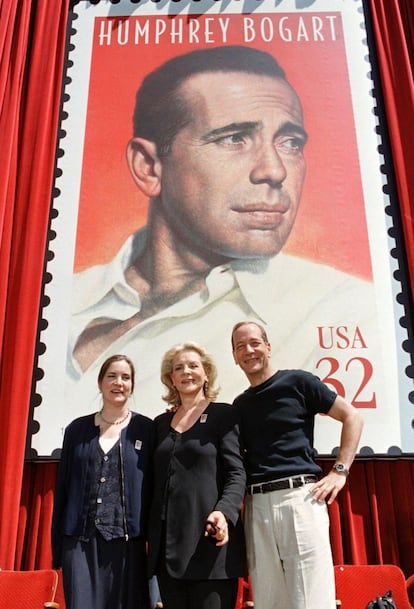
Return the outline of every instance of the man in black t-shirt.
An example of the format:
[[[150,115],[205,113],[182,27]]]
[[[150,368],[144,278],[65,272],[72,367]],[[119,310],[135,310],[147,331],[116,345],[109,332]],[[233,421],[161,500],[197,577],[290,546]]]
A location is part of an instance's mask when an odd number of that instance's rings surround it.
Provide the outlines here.
[[[260,609],[335,609],[335,581],[329,537],[329,518],[327,509],[344,485],[356,452],[363,426],[362,416],[350,403],[332,391],[314,375],[302,370],[274,370],[270,361],[271,347],[264,328],[254,322],[240,322],[233,327],[232,342],[234,360],[245,373],[251,386],[233,401],[240,414],[242,438],[244,444],[247,475],[247,493],[244,519],[249,567],[255,605]],[[341,440],[336,462],[330,472],[319,480],[320,468],[315,462],[313,444],[314,420],[316,413],[323,413],[342,423]]]

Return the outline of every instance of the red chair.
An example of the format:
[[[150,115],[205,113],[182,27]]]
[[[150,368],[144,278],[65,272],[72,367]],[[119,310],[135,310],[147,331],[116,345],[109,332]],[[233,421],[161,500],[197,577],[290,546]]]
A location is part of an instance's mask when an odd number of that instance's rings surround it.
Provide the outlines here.
[[[249,578],[248,577],[244,578],[239,578],[239,581],[237,597],[235,605],[235,609],[246,609],[254,606],[251,587]]]
[[[368,602],[378,596],[382,595],[390,589],[398,609],[413,609],[408,597],[405,576],[401,569],[395,565],[335,565],[336,598],[341,602],[341,609],[366,609]]]
[[[55,609],[59,609],[60,605],[55,599],[59,581],[58,571],[50,569],[43,570],[23,571],[18,571],[0,570],[0,609],[41,609],[46,608]]]
[[[411,574],[406,580],[407,593],[411,604],[414,605],[414,574]]]

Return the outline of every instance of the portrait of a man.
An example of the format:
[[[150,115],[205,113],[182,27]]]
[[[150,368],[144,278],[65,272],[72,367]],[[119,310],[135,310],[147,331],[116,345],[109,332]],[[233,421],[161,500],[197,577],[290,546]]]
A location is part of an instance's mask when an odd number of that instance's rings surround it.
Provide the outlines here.
[[[95,265],[75,275],[68,351],[67,396],[70,403],[94,403],[96,371],[109,353],[124,353],[133,358],[137,369],[137,401],[143,411],[153,416],[162,409],[159,367],[163,353],[173,344],[191,339],[200,343],[212,354],[218,366],[222,400],[232,400],[243,386],[243,378],[233,367],[228,330],[241,319],[253,319],[266,327],[273,338],[273,357],[280,368],[298,367],[329,375],[334,364],[326,358],[328,347],[340,338],[351,343],[361,357],[350,384],[352,393],[346,397],[370,404],[381,381],[368,376],[365,362],[382,360],[377,340],[377,318],[373,283],[330,266],[284,252],[300,206],[307,165],[306,146],[308,135],[300,97],[288,80],[281,64],[268,52],[242,45],[228,45],[197,50],[173,57],[147,75],[138,89],[133,119],[133,134],[127,145],[126,158],[135,187],[148,198],[148,214],[145,226],[132,234],[109,264]],[[334,354],[338,366],[346,365],[339,348]],[[322,359],[327,359],[327,367],[317,370]],[[324,334],[327,328],[332,330],[329,341]]]

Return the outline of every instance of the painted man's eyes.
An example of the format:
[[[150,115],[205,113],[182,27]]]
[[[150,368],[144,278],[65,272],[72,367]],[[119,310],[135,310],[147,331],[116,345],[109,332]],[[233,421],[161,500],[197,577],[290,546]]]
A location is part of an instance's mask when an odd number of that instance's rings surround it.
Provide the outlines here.
[[[305,145],[305,138],[294,136],[285,136],[278,138],[274,141],[274,146],[275,150],[281,153],[291,155],[302,153]],[[213,141],[217,145],[229,148],[238,148],[245,147],[253,143],[252,134],[247,132],[238,132],[222,136]]]
[[[232,147],[238,146],[246,143],[249,138],[249,134],[243,133],[234,133],[224,136],[220,136],[222,137],[216,139],[214,143],[225,146]]]
[[[276,142],[275,146],[278,150],[288,154],[295,154],[302,153],[305,145],[305,141],[303,138],[295,136],[289,137],[291,136],[287,136],[282,138]]]

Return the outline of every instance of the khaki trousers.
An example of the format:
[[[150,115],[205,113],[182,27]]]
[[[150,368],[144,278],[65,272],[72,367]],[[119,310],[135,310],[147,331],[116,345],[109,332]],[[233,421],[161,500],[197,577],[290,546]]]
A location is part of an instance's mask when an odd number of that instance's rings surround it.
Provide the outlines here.
[[[275,491],[263,494],[247,495],[245,504],[244,521],[249,569],[252,587],[255,609],[335,609],[335,581],[329,535],[329,518],[326,503],[320,504],[313,501],[308,491],[309,484],[299,488]]]

